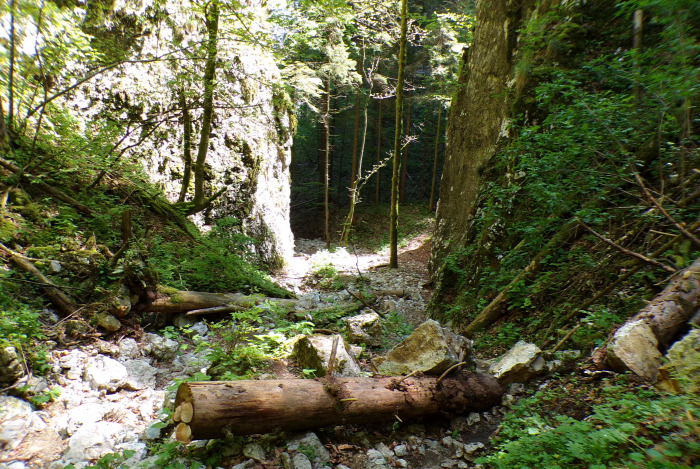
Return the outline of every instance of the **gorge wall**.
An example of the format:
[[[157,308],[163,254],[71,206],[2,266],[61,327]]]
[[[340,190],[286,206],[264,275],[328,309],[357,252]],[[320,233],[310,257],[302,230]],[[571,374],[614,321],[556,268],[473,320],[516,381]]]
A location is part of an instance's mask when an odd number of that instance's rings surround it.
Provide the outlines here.
[[[260,260],[273,269],[282,267],[293,254],[293,241],[289,221],[290,182],[289,169],[293,131],[291,105],[281,85],[278,69],[270,52],[261,45],[266,35],[266,8],[261,1],[249,0],[240,11],[228,11],[223,3],[219,25],[213,97],[213,116],[204,174],[205,197],[222,192],[209,207],[193,216],[197,225],[206,230],[222,218],[233,217],[241,222],[228,224],[256,241],[250,245]],[[88,26],[106,54],[111,54],[125,63],[104,74],[75,99],[83,112],[111,114],[121,122],[127,122],[127,132],[119,148],[128,148],[122,157],[140,162],[148,178],[159,186],[170,201],[187,203],[193,196],[194,172],[185,196],[181,197],[185,167],[186,128],[190,122],[190,150],[192,161],[196,158],[202,125],[205,65],[207,53],[206,12],[193,1],[139,2],[126,0],[95,7],[87,13],[92,22]]]
[[[509,99],[513,85],[511,81],[518,36],[518,31],[535,2],[507,0],[483,1],[478,2],[476,11],[477,21],[472,45],[464,53],[458,92],[453,98],[450,112],[446,151],[431,259],[431,268],[437,288],[437,297],[441,296],[445,281],[443,265],[446,256],[464,245],[475,212],[481,179],[482,165],[494,155],[502,138],[507,137],[509,118]]]

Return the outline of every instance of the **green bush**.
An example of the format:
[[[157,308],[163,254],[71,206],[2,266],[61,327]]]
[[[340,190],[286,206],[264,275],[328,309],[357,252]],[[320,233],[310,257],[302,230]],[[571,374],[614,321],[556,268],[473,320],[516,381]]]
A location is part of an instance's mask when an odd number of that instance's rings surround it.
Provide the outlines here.
[[[693,395],[670,395],[640,388],[628,390],[618,386],[610,386],[603,389],[605,395],[602,403],[594,406],[591,415],[582,420],[559,414],[549,414],[542,410],[544,402],[561,399],[562,395],[549,391],[539,392],[532,397],[521,400],[505,418],[493,453],[475,461],[493,468],[526,468],[571,469],[582,468],[597,469],[627,467],[678,469],[695,467],[700,461],[700,445],[697,432],[697,420],[700,416],[700,397]]]

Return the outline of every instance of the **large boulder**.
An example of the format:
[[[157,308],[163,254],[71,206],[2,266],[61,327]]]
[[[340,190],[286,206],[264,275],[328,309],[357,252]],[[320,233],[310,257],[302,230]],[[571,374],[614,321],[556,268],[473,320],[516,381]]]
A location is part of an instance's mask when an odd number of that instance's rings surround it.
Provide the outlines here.
[[[491,365],[489,372],[497,378],[502,385],[505,385],[516,382],[522,383],[542,373],[545,369],[545,360],[540,349],[536,345],[522,341],[519,341],[505,354],[501,358]]]
[[[354,344],[358,344],[363,343],[370,346],[379,346],[381,343],[382,334],[381,319],[378,313],[370,312],[351,317],[346,320],[349,341]]]
[[[459,362],[461,354],[463,361],[469,361],[471,352],[471,341],[448,330],[433,320],[428,320],[416,328],[414,332],[402,342],[392,349],[386,356],[375,361],[380,374],[393,376],[407,374],[417,370],[424,373],[438,375]]]
[[[293,353],[299,366],[306,369],[314,369],[316,376],[325,376],[328,371],[333,341],[333,336],[317,335],[305,336],[296,342]],[[342,337],[338,336],[338,340],[334,370],[334,375],[341,377],[355,377],[361,375],[361,370],[357,359],[343,339]]]
[[[673,378],[677,380],[680,387],[689,393],[700,393],[700,329],[693,329],[682,339],[674,344],[669,350],[667,354],[668,363],[667,366],[673,373]]]
[[[656,380],[661,363],[661,354],[658,349],[658,339],[648,324],[641,319],[624,324],[616,331],[613,338],[607,348],[606,362],[614,370],[621,372],[630,371],[653,382]]]

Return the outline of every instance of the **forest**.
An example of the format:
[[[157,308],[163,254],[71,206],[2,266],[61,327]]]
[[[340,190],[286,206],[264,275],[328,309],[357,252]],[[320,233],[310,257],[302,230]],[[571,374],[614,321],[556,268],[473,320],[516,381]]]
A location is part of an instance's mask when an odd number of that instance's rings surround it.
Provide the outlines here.
[[[700,468],[700,3],[688,0],[6,0],[0,6],[0,469],[53,468],[482,468]]]

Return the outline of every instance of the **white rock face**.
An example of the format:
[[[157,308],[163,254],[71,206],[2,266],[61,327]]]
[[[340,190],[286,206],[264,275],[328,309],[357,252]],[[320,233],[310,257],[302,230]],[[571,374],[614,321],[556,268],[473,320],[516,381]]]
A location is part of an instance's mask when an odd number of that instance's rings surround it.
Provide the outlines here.
[[[108,357],[99,354],[98,356],[89,360],[85,368],[85,373],[84,378],[90,385],[94,389],[100,390],[103,389],[109,392],[114,392],[124,385],[128,377],[128,372],[125,366],[121,363]]]
[[[495,363],[490,367],[489,372],[495,376],[503,386],[515,382],[524,382],[541,373],[545,367],[545,360],[540,349],[536,345],[522,341],[519,341],[505,354]]]
[[[640,319],[623,325],[615,333],[612,340],[607,348],[606,362],[616,371],[630,371],[653,382],[656,380],[661,363],[661,354],[658,349],[658,341],[650,327]]]
[[[292,140],[291,101],[282,89],[279,71],[272,54],[267,50],[244,41],[220,39],[217,54],[216,87],[214,93],[214,111],[205,166],[205,190],[207,197],[224,190],[209,209],[194,216],[194,222],[205,229],[214,227],[217,218],[234,217],[241,221],[243,233],[260,241],[252,247],[263,261],[275,268],[282,267],[293,255],[293,240],[289,221],[290,199],[290,166]],[[162,10],[172,24],[160,21],[155,29],[146,20],[140,30],[128,31],[140,38],[129,58],[173,56],[173,61],[132,62],[104,73],[73,99],[80,105],[83,116],[98,113],[116,101],[124,103],[124,113],[135,112],[147,116],[149,112],[179,106],[179,85],[191,99],[189,111],[193,127],[192,153],[196,155],[201,129],[204,60],[198,61],[182,60],[181,48],[162,38],[186,33],[182,44],[191,45],[205,41],[206,30],[191,13],[197,6],[193,0],[167,3],[167,12]],[[184,172],[183,123],[174,121],[142,141],[138,132],[128,135],[122,146],[140,144],[128,155],[137,157],[151,181],[161,187],[169,201],[177,201],[182,185]],[[266,9],[261,2],[243,1],[238,14],[247,17],[249,13],[258,18],[266,18]],[[118,2],[114,14],[133,15],[134,2]],[[265,21],[245,23],[256,34]],[[157,10],[156,2],[145,0],[137,4]],[[233,14],[226,17],[227,27],[234,26]],[[192,180],[186,200],[191,200],[193,193]],[[180,75],[189,76],[184,82]],[[140,18],[148,15],[137,13]]]

